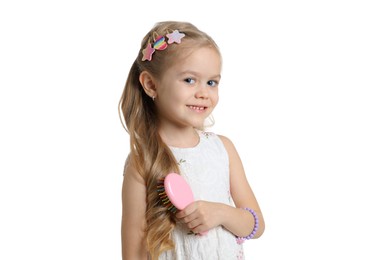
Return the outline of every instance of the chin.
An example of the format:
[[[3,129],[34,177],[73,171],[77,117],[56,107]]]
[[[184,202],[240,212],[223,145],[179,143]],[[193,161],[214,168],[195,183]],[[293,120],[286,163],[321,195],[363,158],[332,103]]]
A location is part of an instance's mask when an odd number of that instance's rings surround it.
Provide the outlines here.
[[[191,125],[196,129],[201,130],[203,130],[205,125],[204,124],[204,120],[203,122]]]

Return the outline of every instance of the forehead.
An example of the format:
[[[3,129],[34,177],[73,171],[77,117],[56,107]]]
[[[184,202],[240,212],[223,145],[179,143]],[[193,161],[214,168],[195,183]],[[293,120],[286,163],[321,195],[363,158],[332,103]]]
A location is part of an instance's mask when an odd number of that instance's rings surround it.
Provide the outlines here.
[[[221,57],[218,51],[214,47],[210,46],[205,46],[195,49],[189,50],[180,55],[172,64],[168,70],[179,72],[188,71],[192,71],[200,73],[209,74],[220,74],[222,64]]]

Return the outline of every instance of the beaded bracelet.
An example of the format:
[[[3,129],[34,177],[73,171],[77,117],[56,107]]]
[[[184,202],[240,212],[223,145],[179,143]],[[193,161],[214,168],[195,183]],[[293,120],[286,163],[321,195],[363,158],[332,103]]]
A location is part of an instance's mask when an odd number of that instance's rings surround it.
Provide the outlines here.
[[[238,238],[236,240],[238,244],[241,244],[245,242],[245,240],[248,240],[253,238],[256,233],[258,229],[258,217],[255,211],[249,208],[243,208],[243,209],[248,211],[253,215],[255,222],[254,227],[252,231],[248,236],[244,237],[236,237]]]

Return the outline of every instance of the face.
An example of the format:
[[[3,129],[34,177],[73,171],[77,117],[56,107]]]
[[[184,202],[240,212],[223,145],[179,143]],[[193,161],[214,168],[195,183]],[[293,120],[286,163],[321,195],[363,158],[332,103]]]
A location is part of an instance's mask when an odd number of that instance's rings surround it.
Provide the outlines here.
[[[203,127],[204,122],[214,109],[218,102],[218,87],[221,76],[221,60],[217,51],[210,47],[203,47],[194,51],[189,55],[175,63],[172,67],[168,68],[156,85],[157,97],[155,101],[159,115],[161,127],[190,128],[194,127],[199,128]]]

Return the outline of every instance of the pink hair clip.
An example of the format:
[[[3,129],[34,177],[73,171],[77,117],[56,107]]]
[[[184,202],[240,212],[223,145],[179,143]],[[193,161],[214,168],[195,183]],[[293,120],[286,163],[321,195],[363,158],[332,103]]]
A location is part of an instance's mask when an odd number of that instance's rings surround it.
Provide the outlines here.
[[[150,61],[152,60],[152,56],[156,49],[157,50],[165,50],[168,46],[168,44],[176,43],[180,44],[182,38],[185,37],[185,33],[181,33],[177,30],[175,30],[171,33],[166,34],[167,39],[168,37],[168,42],[165,41],[165,37],[163,36],[158,35],[155,39],[153,45],[149,42],[146,47],[142,50],[143,56],[142,61],[146,60]]]
[[[152,54],[156,51],[155,50],[151,45],[152,44],[148,43],[145,49],[142,50],[143,56],[142,61],[149,60],[150,62],[152,58]]]

